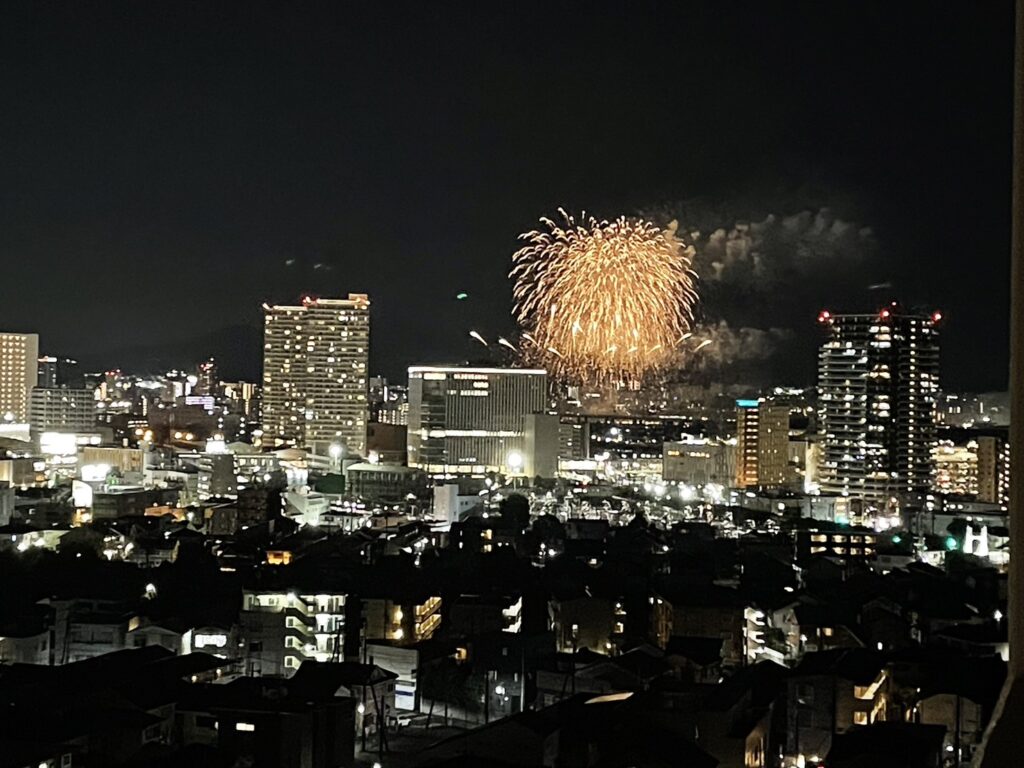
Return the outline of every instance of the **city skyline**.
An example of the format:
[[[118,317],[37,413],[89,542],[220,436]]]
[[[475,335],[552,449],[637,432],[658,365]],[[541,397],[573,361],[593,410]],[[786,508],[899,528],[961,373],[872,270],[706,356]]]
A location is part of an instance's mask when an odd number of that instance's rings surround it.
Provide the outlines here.
[[[0,767],[305,768],[1003,768],[1017,763],[1024,652],[1024,0],[941,4],[575,0],[558,3],[52,3],[15,0],[0,7],[0,460]]]
[[[894,299],[940,307],[948,316],[946,380],[955,389],[1001,390],[1006,379],[1006,248],[1011,37],[1008,5],[933,9],[924,27],[915,8],[747,10],[738,24],[722,26],[711,9],[644,6],[587,14],[478,11],[450,19],[432,8],[341,20],[328,10],[299,21],[259,8],[241,18],[226,10],[196,9],[153,25],[152,10],[79,16],[74,36],[44,7],[4,10],[13,62],[3,85],[7,102],[25,105],[0,126],[0,138],[10,150],[0,246],[11,267],[0,293],[0,327],[40,332],[44,354],[74,356],[90,367],[180,365],[214,354],[234,379],[259,375],[259,303],[293,301],[298,294],[364,292],[374,297],[376,342],[370,369],[393,377],[419,359],[464,359],[472,353],[471,328],[492,339],[511,330],[511,288],[506,278],[517,235],[560,206],[605,217],[685,213],[680,224],[708,229],[810,216],[806,236],[771,257],[770,274],[754,285],[703,268],[698,319],[754,348],[760,369],[793,371],[793,383],[813,382],[814,316],[821,306],[852,310]],[[113,283],[123,311],[135,319],[98,334]],[[393,37],[409,52],[401,62],[380,60],[375,51]],[[43,65],[36,36],[51,33],[66,43]],[[634,115],[664,101],[660,121],[636,121]],[[965,363],[982,338],[996,352]],[[592,98],[592,85],[625,101]],[[44,313],[35,298],[41,290],[52,300]],[[795,251],[826,257],[817,267]],[[829,237],[818,237],[821,209]]]

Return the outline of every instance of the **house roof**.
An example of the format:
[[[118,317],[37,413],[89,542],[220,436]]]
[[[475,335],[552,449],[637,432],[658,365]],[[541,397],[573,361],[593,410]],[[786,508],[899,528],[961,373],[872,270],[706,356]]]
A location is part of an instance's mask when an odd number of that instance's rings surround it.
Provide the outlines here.
[[[668,641],[666,651],[668,655],[680,656],[700,666],[707,666],[721,662],[723,641],[716,637],[678,636],[672,636]]]
[[[719,762],[678,731],[654,719],[648,703],[641,695],[597,696],[586,694],[573,697],[540,710],[517,714],[442,741],[420,753],[424,766],[461,765],[450,761],[459,757],[476,757],[472,765],[501,765],[501,761],[511,761],[509,765],[530,767],[548,763],[546,752],[551,734],[560,733],[559,742],[588,745],[597,759],[593,768],[619,768],[626,765],[638,768],[670,768],[684,764],[688,768],[713,768]]]
[[[930,725],[910,723],[885,722],[863,727],[858,727],[834,736],[825,762],[832,768],[850,768],[862,766],[875,766],[879,768],[929,768],[935,765],[935,758],[941,751],[946,730],[945,725]]]
[[[832,675],[845,679],[860,685],[868,685],[876,679],[884,664],[882,657],[874,652],[861,648],[847,649],[842,648],[805,654],[801,661],[794,671],[794,676],[799,677],[803,676]]]
[[[288,683],[289,690],[299,695],[317,698],[326,698],[334,695],[339,688],[343,687],[375,685],[397,679],[398,675],[373,664],[366,664],[358,662],[328,662],[304,661]]]

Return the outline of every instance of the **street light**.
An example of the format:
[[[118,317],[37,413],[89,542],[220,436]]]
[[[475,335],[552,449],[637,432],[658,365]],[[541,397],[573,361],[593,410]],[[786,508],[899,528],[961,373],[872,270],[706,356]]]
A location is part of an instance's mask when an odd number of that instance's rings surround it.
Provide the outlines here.
[[[520,474],[524,465],[524,459],[522,454],[518,451],[511,451],[506,458],[506,464],[511,474],[516,475]]]
[[[331,459],[331,469],[335,471],[339,469],[341,460],[345,452],[345,447],[339,443],[332,443],[329,447],[329,455]]]

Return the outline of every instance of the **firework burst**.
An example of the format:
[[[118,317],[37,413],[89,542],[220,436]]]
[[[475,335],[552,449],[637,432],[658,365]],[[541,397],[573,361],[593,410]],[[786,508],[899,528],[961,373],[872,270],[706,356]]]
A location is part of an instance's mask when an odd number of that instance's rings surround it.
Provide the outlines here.
[[[558,378],[575,383],[615,384],[639,381],[668,362],[689,333],[695,296],[695,276],[690,266],[695,251],[677,237],[674,224],[664,231],[649,221],[620,218],[610,222],[582,216],[580,222],[560,208],[564,226],[544,217],[541,221],[545,228],[520,235],[526,244],[513,255],[513,312],[523,331],[522,353],[532,362],[541,363]]]

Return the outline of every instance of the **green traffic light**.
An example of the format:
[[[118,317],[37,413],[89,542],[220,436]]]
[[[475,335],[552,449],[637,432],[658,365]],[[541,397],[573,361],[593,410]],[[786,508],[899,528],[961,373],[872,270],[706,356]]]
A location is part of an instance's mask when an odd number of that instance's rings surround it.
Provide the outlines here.
[[[949,550],[953,550],[957,549],[958,543],[957,539],[952,536],[948,536],[945,541],[946,548]]]
[[[894,535],[892,538],[892,542],[895,544],[900,544],[903,538],[899,535]]]

